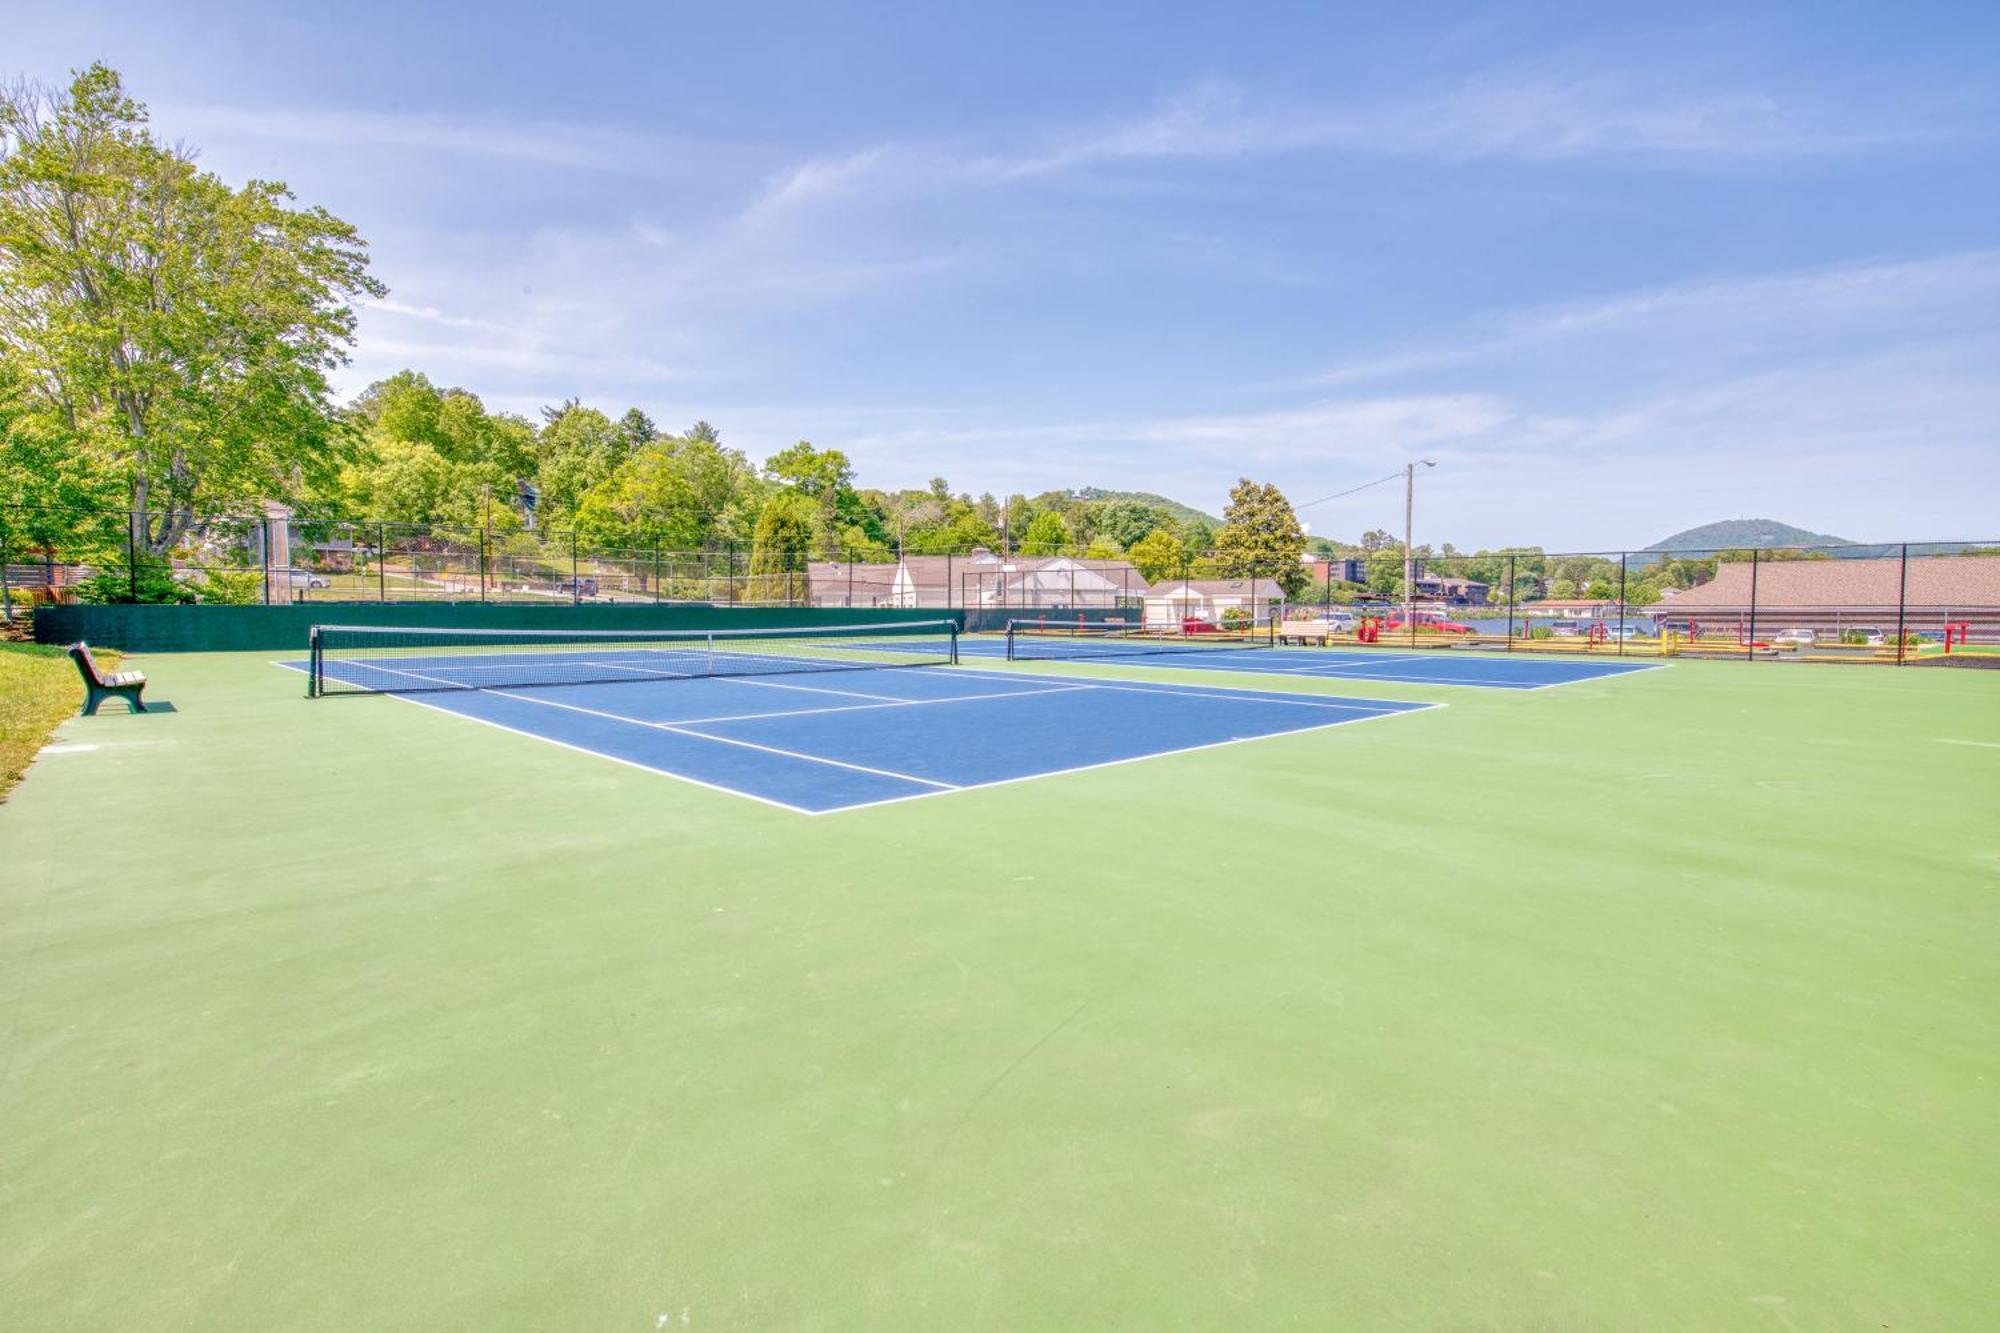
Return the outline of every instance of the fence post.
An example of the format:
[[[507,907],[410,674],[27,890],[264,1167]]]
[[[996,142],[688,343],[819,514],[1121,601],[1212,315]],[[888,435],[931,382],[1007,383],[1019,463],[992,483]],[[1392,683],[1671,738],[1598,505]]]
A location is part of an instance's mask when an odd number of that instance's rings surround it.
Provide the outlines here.
[[[855,557],[853,551],[843,551],[847,564],[847,585],[846,606],[851,609],[854,604],[854,589]]]
[[[951,609],[956,605],[962,605],[963,601],[962,595],[958,596],[955,603],[954,597],[957,590],[954,580],[953,556],[949,549],[946,553],[947,559],[945,590],[945,609]]]
[[[1900,549],[1898,606],[1897,611],[1897,650],[1895,662],[1899,667],[1905,663],[1905,640],[1908,560],[1908,543],[1903,543]]]
[[[128,596],[132,603],[138,603],[137,574],[137,530],[139,523],[144,521],[142,511],[135,511],[127,515],[128,574]]]
[[[1618,591],[1618,640],[1617,655],[1622,657],[1625,652],[1624,647],[1625,637],[1624,633],[1627,611],[1626,601],[1628,552],[1621,551],[1620,566],[1620,577]]]
[[[1751,575],[1748,628],[1745,640],[1746,660],[1753,662],[1756,638],[1759,559],[1759,548],[1752,548]]]
[[[1507,556],[1506,577],[1507,603],[1507,618],[1506,641],[1507,651],[1513,652],[1515,633],[1516,581],[1516,556],[1511,553]]]
[[[572,575],[571,582],[573,606],[580,605],[580,590],[578,560],[578,539],[576,530],[571,530],[571,569]]]
[[[653,560],[652,564],[653,582],[653,600],[656,605],[660,602],[662,594],[661,587],[661,550],[659,541],[656,539],[653,545]]]
[[[378,580],[378,601],[386,603],[386,565],[387,557],[386,534],[386,525],[378,522],[376,556]]]
[[[480,539],[479,561],[480,575],[480,599],[483,605],[488,599],[490,528],[482,525],[479,533]]]
[[[725,579],[727,587],[727,603],[733,606],[736,600],[735,571],[735,550],[733,541],[728,544],[726,554],[727,563],[725,571]]]
[[[262,599],[265,606],[271,605],[271,517],[267,514],[260,518],[260,560],[262,579]]]

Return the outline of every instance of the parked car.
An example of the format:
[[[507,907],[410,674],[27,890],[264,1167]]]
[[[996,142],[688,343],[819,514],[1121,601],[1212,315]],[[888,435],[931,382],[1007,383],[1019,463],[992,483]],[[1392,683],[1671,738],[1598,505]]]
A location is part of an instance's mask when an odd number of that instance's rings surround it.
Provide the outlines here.
[[[573,580],[567,579],[559,581],[555,586],[555,591],[559,593],[571,593],[583,597],[596,597],[599,591],[598,580],[593,577],[583,577]]]
[[[1452,634],[1471,634],[1476,632],[1472,626],[1452,621],[1437,613],[1415,612],[1412,617],[1417,629]],[[1383,627],[1386,633],[1405,629],[1405,623],[1400,615],[1390,617]]]
[[[1309,617],[1280,621],[1275,628],[1275,636],[1280,643],[1325,643],[1329,636],[1352,634],[1357,630],[1358,620],[1353,614],[1344,610],[1327,612]]]
[[[1771,640],[1774,646],[1803,648],[1812,646],[1817,640],[1816,632],[1807,628],[1794,627],[1781,630]]]
[[[1872,626],[1846,626],[1840,630],[1836,641],[1842,644],[1875,647],[1883,646],[1887,640],[1887,635],[1881,628]]]
[[[1569,638],[1584,637],[1586,626],[1581,622],[1573,620],[1560,620],[1549,627],[1551,636],[1559,638]]]
[[[311,571],[296,569],[286,570],[287,586],[294,588],[317,589],[330,588],[330,582],[326,577]]]
[[[1652,637],[1651,632],[1642,625],[1631,623],[1621,625],[1614,623],[1602,624],[1603,637],[1613,641],[1623,640],[1628,641]]]

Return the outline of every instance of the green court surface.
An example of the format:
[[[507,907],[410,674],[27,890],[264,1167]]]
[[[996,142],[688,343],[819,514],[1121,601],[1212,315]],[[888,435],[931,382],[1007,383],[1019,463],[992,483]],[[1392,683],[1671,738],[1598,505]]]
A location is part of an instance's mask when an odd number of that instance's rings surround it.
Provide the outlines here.
[[[1262,687],[1450,703],[1442,710],[811,819],[382,698],[306,702],[299,679],[247,654],[133,658],[176,712],[72,720],[0,811],[0,1327],[26,1330],[1299,1329],[1976,1329],[2000,1304],[2000,675],[1702,662],[1529,694],[1343,680]],[[1243,684],[1182,670],[1174,683]]]

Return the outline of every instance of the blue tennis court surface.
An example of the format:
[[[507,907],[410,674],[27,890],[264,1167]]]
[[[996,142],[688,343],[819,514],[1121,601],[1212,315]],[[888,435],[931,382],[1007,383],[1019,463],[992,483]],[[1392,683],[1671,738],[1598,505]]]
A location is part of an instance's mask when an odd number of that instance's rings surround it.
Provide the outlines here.
[[[816,814],[933,795],[1411,712],[1440,705],[983,671],[959,667],[912,667],[877,670],[836,670],[786,677],[716,677],[516,688],[454,689],[400,697],[429,708],[785,808]]]
[[[1545,657],[1471,655],[1448,649],[1397,652],[1393,649],[1352,650],[1272,647],[1235,649],[1194,645],[1136,655],[1132,645],[1114,640],[1100,645],[1090,640],[1055,639],[1031,644],[1024,651],[1051,653],[1045,660],[1093,661],[1152,668],[1192,669],[1323,679],[1353,679],[1518,690],[1540,689],[1656,669],[1659,663],[1552,659]],[[970,636],[960,639],[961,657],[1003,658],[1007,651],[1003,638]]]

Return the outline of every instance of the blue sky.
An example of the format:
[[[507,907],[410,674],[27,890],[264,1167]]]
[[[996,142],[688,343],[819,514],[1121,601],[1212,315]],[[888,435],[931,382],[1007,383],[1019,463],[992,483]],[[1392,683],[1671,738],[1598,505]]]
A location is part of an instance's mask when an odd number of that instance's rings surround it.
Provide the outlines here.
[[[522,413],[575,394],[614,413],[636,403],[669,427],[705,417],[757,458],[801,437],[848,451],[866,485],[920,485],[939,473],[974,493],[1085,485],[1154,490],[1215,510],[1239,474],[1275,481],[1300,503],[1429,457],[1417,537],[1586,549],[1644,542],[1699,521],[1758,514],[1860,539],[2000,537],[2000,5],[1987,4],[1175,6],[490,5],[477,12],[418,5],[4,4],[0,70],[47,81],[98,57],[120,68],[165,137],[187,140],[224,177],[274,176],[361,227],[391,296],[366,312],[347,390],[408,365]],[[1304,512],[1315,532],[1340,537],[1400,523],[1400,494],[1387,487]]]

